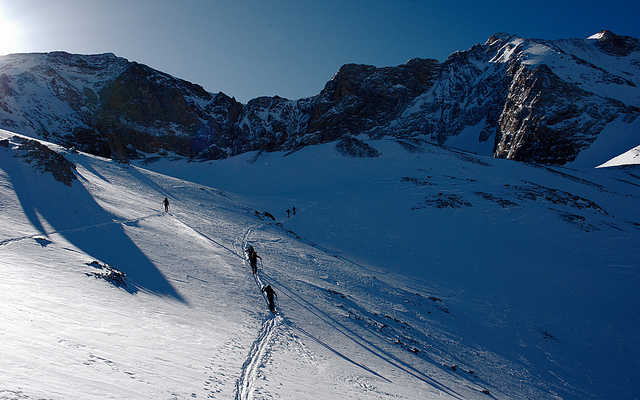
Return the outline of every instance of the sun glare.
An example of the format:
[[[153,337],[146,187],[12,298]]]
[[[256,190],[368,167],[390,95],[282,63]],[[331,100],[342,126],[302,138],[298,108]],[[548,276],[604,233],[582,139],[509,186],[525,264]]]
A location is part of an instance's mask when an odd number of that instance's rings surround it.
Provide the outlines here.
[[[0,13],[0,55],[4,55],[17,52],[18,31],[19,32],[17,25],[11,22],[5,20],[3,15]]]

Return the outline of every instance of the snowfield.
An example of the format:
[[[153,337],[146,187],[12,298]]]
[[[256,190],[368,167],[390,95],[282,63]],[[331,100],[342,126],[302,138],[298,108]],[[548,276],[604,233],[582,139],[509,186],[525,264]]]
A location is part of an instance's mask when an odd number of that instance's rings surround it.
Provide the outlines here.
[[[127,165],[46,144],[75,164],[77,178],[69,188],[16,156],[14,134],[0,130],[0,139],[10,139],[0,150],[0,399],[13,399],[517,399],[637,399],[640,392],[640,171],[637,166],[592,169],[553,168],[485,157],[425,143],[394,140],[366,141],[383,155],[375,158],[345,158],[330,144],[307,147],[292,153],[249,153],[213,163],[149,158]],[[276,290],[278,314],[272,315],[260,288],[268,284]],[[261,257],[257,276],[252,274],[244,250],[251,244]],[[124,272],[124,286],[110,279]],[[171,204],[167,214],[161,204],[166,196]]]

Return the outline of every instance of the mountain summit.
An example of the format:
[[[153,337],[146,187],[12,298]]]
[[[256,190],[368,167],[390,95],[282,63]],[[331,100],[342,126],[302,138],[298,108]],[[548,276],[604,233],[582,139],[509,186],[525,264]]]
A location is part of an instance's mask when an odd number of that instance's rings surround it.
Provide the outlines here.
[[[3,111],[0,127],[34,137],[44,138],[98,155],[124,160],[141,157],[142,153],[173,152],[181,156],[205,159],[220,159],[254,150],[287,150],[364,134],[372,138],[388,136],[418,139],[508,159],[559,165],[574,162],[586,149],[597,162],[594,166],[620,154],[639,144],[637,118],[640,113],[640,40],[619,35],[605,30],[586,39],[539,40],[500,33],[467,50],[454,53],[444,62],[415,58],[403,65],[382,68],[366,65],[349,64],[342,67],[317,96],[293,101],[278,97],[260,97],[243,104],[223,93],[214,94],[197,85],[111,54],[93,55],[76,55],[59,52],[43,54],[18,54],[0,57],[0,107]],[[607,137],[606,146],[597,143],[600,137]]]

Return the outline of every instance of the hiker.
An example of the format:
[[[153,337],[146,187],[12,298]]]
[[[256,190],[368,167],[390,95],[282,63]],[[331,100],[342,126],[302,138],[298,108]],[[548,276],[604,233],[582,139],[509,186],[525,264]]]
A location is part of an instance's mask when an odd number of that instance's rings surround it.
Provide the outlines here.
[[[289,219],[290,217],[291,210],[289,209],[286,210],[288,217]]]
[[[165,212],[169,213],[169,201],[167,197],[165,197],[165,198],[162,203],[163,203],[165,210]]]
[[[248,254],[248,256],[252,270],[253,274],[257,274],[257,259],[260,258],[260,259],[262,258],[256,254],[258,253],[254,250],[253,246],[249,246],[247,250],[246,251]]]
[[[274,299],[274,295],[277,299],[277,295],[274,291],[270,285],[268,285],[262,289],[262,293],[266,293],[269,305],[270,311],[275,314],[276,312]]]
[[[292,209],[294,217],[296,214],[296,209],[295,205]]]

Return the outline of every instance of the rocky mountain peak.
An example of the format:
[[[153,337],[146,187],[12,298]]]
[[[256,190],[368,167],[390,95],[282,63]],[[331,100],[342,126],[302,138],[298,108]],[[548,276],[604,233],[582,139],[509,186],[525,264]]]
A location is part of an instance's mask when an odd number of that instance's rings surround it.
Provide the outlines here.
[[[508,42],[515,38],[519,37],[513,34],[502,32],[491,35],[484,44],[486,46],[491,46],[497,43],[498,42]]]
[[[619,36],[608,30],[603,30],[587,38],[589,39],[598,41],[601,49],[611,55],[625,57],[636,51],[640,51],[640,41],[635,38],[627,36]]]
[[[632,127],[640,113],[640,45],[638,39],[602,31],[588,39],[547,40],[525,39],[506,33],[493,34],[485,43],[454,53],[443,63],[430,59],[415,58],[402,65],[386,67],[356,64],[343,65],[317,96],[296,100],[265,96],[242,104],[223,93],[211,94],[200,86],[111,54],[77,55],[61,52],[0,56],[0,127],[30,136],[42,137],[95,154],[123,159],[141,157],[140,152],[151,153],[170,151],[182,156],[209,159],[222,158],[254,150],[279,151],[356,136],[418,138],[474,151],[480,145],[486,155],[541,163],[564,164],[592,145],[600,133],[613,121],[624,121],[618,130],[636,132]]]

